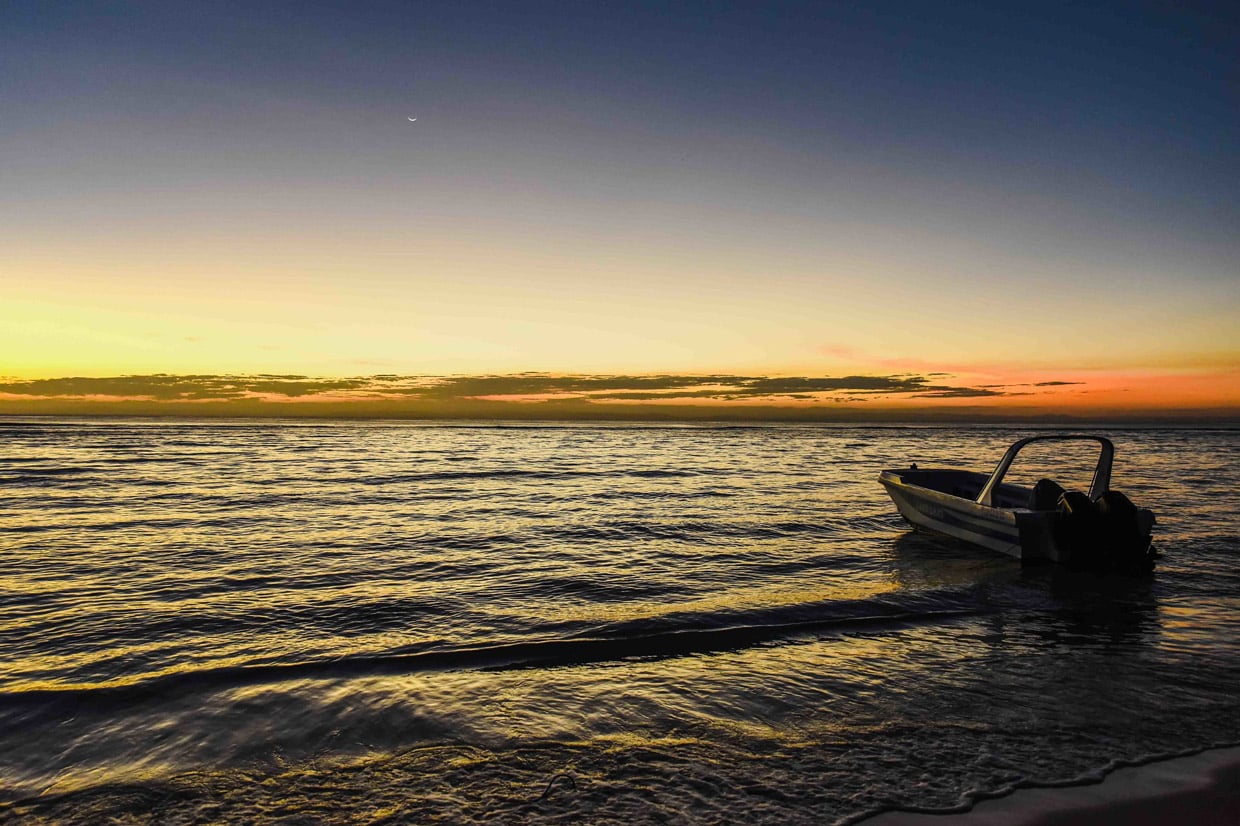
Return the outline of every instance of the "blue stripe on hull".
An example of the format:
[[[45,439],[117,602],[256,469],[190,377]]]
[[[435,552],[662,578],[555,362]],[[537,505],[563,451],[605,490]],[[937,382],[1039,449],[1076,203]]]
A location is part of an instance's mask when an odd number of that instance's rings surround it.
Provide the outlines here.
[[[954,538],[961,539],[1019,559],[1023,557],[1019,528],[1011,511],[984,507],[958,497],[883,480],[883,484],[905,519],[915,526]]]

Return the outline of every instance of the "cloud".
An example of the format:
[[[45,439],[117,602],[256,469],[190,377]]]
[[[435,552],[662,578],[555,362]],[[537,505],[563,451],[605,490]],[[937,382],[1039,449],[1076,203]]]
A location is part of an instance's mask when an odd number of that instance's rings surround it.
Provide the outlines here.
[[[596,394],[611,391],[642,391],[653,392],[693,388],[734,382],[736,378],[725,376],[689,376],[667,375],[634,376],[628,375],[604,376],[555,376],[548,374],[520,374],[447,377],[437,384],[421,391],[425,396],[443,398],[494,396],[519,396],[554,394]]]
[[[732,400],[740,397],[733,391],[724,392],[717,390],[680,390],[667,392],[651,391],[612,391],[584,396],[577,395],[573,398],[583,398],[589,400],[614,400],[643,401],[676,399],[705,399]]]
[[[779,395],[810,392],[826,392],[844,390],[884,393],[914,392],[925,389],[924,385],[927,379],[920,376],[904,377],[882,376],[849,376],[840,378],[810,378],[806,377],[792,378],[769,378],[747,379],[745,388],[754,395]]]
[[[404,388],[393,392],[427,398],[549,398],[560,397],[599,401],[644,401],[678,399],[711,399],[721,401],[764,398],[808,400],[825,400],[823,393],[836,401],[849,397],[957,390],[978,396],[971,388],[956,388],[929,384],[926,376],[908,375],[893,376],[785,377],[663,374],[644,376],[622,375],[596,376],[558,376],[547,374],[521,374],[506,376],[470,376],[444,378],[433,386]]]
[[[343,378],[327,378],[288,374],[231,375],[133,375],[113,377],[71,377],[0,382],[0,394],[8,397],[185,402],[220,400],[331,401],[366,398],[446,403],[468,401],[521,402],[647,402],[672,400],[722,402],[766,401],[855,403],[870,398],[955,398],[1005,395],[989,388],[931,384],[927,375],[771,377],[721,374],[703,375],[664,374],[644,375],[563,375],[526,373],[507,375],[443,376],[406,376],[388,374]]]
[[[0,384],[0,393],[23,396],[66,398],[93,398],[104,397],[149,399],[161,401],[183,401],[244,398],[276,395],[294,398],[321,394],[325,392],[360,388],[368,383],[362,379],[312,379],[302,376],[237,376],[156,374],[152,375],[112,377],[71,377],[9,382]]]
[[[1003,396],[1008,394],[1000,391],[984,388],[972,388],[934,387],[926,389],[931,392],[920,393],[913,396],[915,398],[967,398]]]

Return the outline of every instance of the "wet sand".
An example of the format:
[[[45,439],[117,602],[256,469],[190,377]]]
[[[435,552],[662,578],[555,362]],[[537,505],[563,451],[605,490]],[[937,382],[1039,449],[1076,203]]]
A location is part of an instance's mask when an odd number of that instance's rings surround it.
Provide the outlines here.
[[[867,826],[981,826],[986,823],[1007,826],[1101,826],[1111,824],[1131,826],[1157,826],[1192,823],[1196,826],[1232,826],[1240,822],[1240,747],[1206,751],[1201,754],[1115,770],[1100,783],[1069,787],[1020,789],[1006,797],[978,802],[970,812],[954,814],[886,813],[862,821]]]

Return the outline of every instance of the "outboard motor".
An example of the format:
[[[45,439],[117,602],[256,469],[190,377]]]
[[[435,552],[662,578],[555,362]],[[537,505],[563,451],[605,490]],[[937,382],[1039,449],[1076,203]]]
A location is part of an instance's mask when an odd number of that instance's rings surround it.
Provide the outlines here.
[[[1030,509],[1036,511],[1054,511],[1058,509],[1060,498],[1068,491],[1052,479],[1044,478],[1037,481],[1031,493],[1029,504]]]
[[[1155,554],[1150,539],[1154,518],[1150,511],[1137,508],[1126,495],[1117,491],[1106,491],[1093,502],[1081,491],[1066,491],[1059,498],[1058,507],[1060,518],[1056,525],[1056,542],[1060,548],[1068,551],[1066,564],[1073,569],[1097,571],[1117,571],[1127,573],[1145,573],[1153,570]]]
[[[1093,504],[1103,525],[1104,540],[1109,543],[1109,553],[1114,569],[1130,573],[1144,573],[1153,569],[1155,552],[1151,544],[1151,533],[1155,519],[1151,511],[1138,508],[1127,496],[1120,492],[1111,490],[1103,493]]]

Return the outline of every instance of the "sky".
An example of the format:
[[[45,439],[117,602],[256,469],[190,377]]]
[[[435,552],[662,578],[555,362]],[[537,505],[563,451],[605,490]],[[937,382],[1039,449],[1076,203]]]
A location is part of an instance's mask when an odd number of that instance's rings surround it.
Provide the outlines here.
[[[1223,4],[1162,3],[500,2],[8,2],[0,5],[0,413],[112,400],[300,402],[444,396],[488,402],[938,408],[1110,413],[1132,411],[1240,413],[1240,12]],[[533,392],[517,376],[542,376]]]

